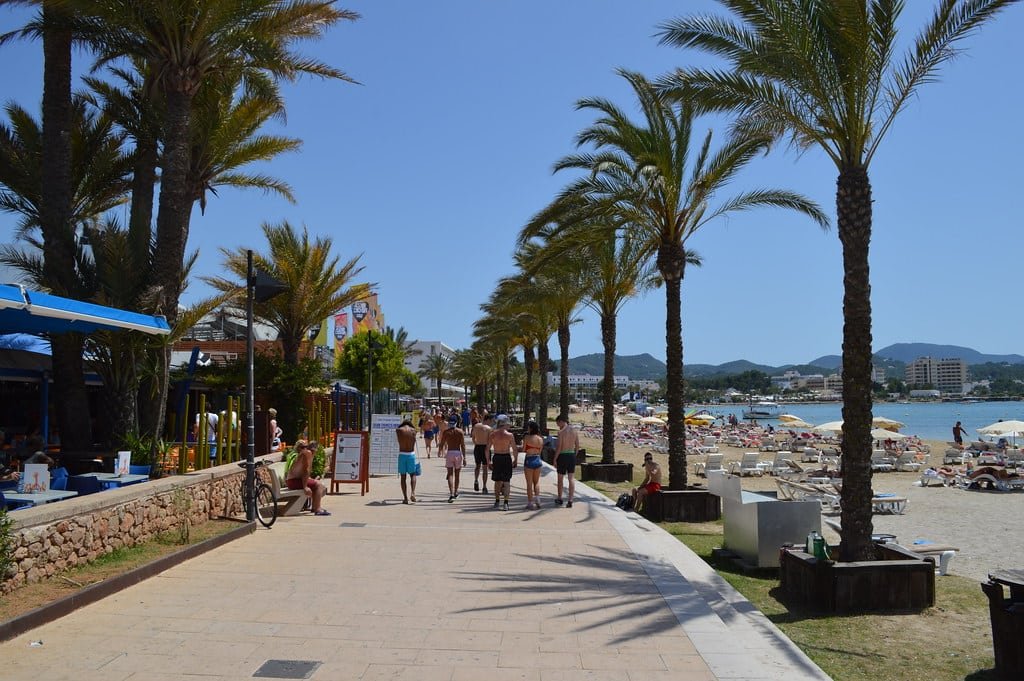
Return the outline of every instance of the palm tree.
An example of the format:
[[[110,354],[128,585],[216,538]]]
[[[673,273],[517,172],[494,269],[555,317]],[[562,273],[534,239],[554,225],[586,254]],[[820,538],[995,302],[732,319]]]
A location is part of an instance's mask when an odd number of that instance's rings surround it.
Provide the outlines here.
[[[766,138],[737,131],[714,154],[711,150],[712,132],[708,132],[691,163],[691,132],[696,112],[692,102],[685,98],[670,101],[639,73],[619,71],[631,86],[644,116],[641,124],[634,124],[621,109],[608,100],[597,98],[580,100],[576,108],[596,111],[600,118],[576,137],[579,145],[594,145],[596,152],[568,156],[556,164],[556,170],[577,169],[589,173],[569,185],[552,204],[533,219],[520,238],[529,238],[547,229],[553,234],[591,218],[636,232],[644,244],[643,251],[655,260],[666,291],[666,358],[669,448],[669,488],[682,490],[687,485],[683,396],[683,356],[680,290],[688,260],[686,242],[700,228],[725,214],[762,206],[784,207],[800,211],[824,226],[828,221],[816,204],[793,192],[774,189],[762,189],[740,193],[722,201],[715,209],[709,205],[752,157],[766,148]]]
[[[404,357],[410,357],[417,356],[422,354],[422,350],[416,349],[413,342],[408,340],[408,332],[402,327],[394,328],[386,325],[384,335],[391,339],[402,350]]]
[[[101,3],[68,2],[81,12],[79,21],[97,49],[101,65],[126,57],[149,65],[153,88],[161,93],[165,108],[162,161],[153,280],[161,287],[162,310],[173,323],[180,294],[181,272],[195,192],[191,182],[194,102],[204,85],[228,76],[245,82],[248,90],[269,99],[277,97],[277,79],[293,80],[303,74],[351,81],[342,71],[294,52],[296,41],[320,38],[327,29],[342,20],[355,20],[359,15],[316,0],[113,0]]]
[[[442,381],[452,375],[453,367],[452,359],[446,355],[432,352],[431,354],[425,357],[421,364],[418,374],[419,376],[433,380],[436,386],[438,403],[440,406],[442,395]]]
[[[682,70],[664,81],[667,88],[696,98],[707,109],[737,112],[736,128],[775,139],[788,134],[799,148],[820,147],[838,169],[836,201],[838,232],[843,248],[844,296],[843,303],[843,426],[842,560],[867,560],[874,557],[871,540],[871,324],[869,252],[872,224],[872,200],[868,169],[883,139],[919,86],[935,79],[938,68],[958,55],[960,42],[1014,0],[940,0],[935,13],[901,61],[894,56],[901,2],[875,0],[868,9],[864,2],[836,2],[829,0],[720,0],[735,16],[735,20],[701,17],[676,19],[662,26],[662,42],[681,47],[694,47],[726,58],[734,70]]]
[[[603,419],[602,448],[602,463],[614,463],[614,360],[616,348],[617,316],[626,301],[660,284],[653,264],[644,251],[644,244],[635,231],[620,233],[612,227],[583,223],[575,229],[562,233],[560,237],[546,241],[543,251],[547,258],[556,259],[564,253],[578,253],[588,263],[583,284],[584,302],[599,315],[604,356],[602,388]],[[687,264],[700,264],[698,259]]]
[[[299,364],[300,347],[311,329],[332,313],[368,296],[371,292],[371,284],[351,282],[362,272],[358,256],[342,263],[339,258],[331,255],[333,241],[324,236],[311,240],[305,227],[300,234],[286,221],[278,225],[266,223],[261,227],[270,248],[266,254],[254,254],[253,260],[255,267],[268,273],[286,286],[285,292],[269,301],[254,305],[254,317],[277,330],[285,362],[294,366]],[[242,283],[219,277],[203,277],[204,281],[219,291],[234,294],[233,304],[239,310],[244,310],[247,266],[246,248],[234,252],[221,248],[225,268],[239,278]]]
[[[70,130],[66,140],[71,154],[69,181],[72,187],[67,227],[58,237],[43,228],[46,218],[48,192],[44,181],[45,129],[26,110],[14,104],[5,107],[11,125],[0,125],[0,211],[20,215],[16,236],[30,247],[25,250],[9,244],[0,249],[0,262],[21,271],[34,286],[78,299],[91,299],[97,291],[92,257],[75,234],[94,228],[102,214],[124,201],[128,191],[131,160],[123,151],[123,136],[114,130],[111,120],[93,107],[81,96],[72,101]],[[51,337],[56,412],[64,444],[69,449],[87,449],[93,443],[85,384],[83,354],[84,340],[80,334],[58,334]],[[66,270],[58,274],[48,265],[47,254],[53,254],[52,241],[69,242],[72,255]]]

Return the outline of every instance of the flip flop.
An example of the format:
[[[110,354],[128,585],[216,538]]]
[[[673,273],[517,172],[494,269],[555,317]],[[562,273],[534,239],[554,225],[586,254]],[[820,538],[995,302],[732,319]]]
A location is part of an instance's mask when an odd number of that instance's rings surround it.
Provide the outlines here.
[[[324,509],[320,509],[313,514],[316,516],[330,516],[331,514],[330,512]]]

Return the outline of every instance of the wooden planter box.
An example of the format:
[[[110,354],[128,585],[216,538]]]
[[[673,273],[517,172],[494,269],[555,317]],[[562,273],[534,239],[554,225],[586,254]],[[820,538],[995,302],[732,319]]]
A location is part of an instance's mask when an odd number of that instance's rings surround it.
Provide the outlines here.
[[[707,489],[698,488],[683,490],[663,490],[648,496],[641,511],[641,515],[653,522],[707,522],[717,520],[721,517],[721,505],[719,496],[711,494]]]
[[[582,463],[580,466],[580,480],[584,482],[593,481],[612,483],[628,482],[632,481],[633,475],[633,464],[622,462],[608,464],[598,463]]]
[[[923,557],[893,544],[875,544],[879,560],[849,563],[819,560],[799,548],[783,548],[780,555],[780,586],[788,597],[810,608],[835,613],[919,610],[933,606],[935,599],[935,562],[931,557]]]

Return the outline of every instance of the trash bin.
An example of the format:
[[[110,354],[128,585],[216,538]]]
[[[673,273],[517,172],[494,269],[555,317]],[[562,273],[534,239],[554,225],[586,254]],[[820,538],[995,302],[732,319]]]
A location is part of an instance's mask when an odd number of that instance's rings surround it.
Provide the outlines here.
[[[981,584],[982,589],[989,599],[990,612],[996,673],[1003,679],[1024,679],[1024,569],[998,571],[990,574],[988,582]],[[1009,598],[1006,597],[1004,586],[1009,587]]]

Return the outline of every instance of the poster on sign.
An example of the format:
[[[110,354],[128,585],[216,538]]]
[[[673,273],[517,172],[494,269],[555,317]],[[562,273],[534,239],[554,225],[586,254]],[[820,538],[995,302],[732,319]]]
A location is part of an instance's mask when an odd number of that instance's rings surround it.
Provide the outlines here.
[[[368,490],[367,433],[360,431],[335,431],[335,443],[332,461],[331,488],[332,493],[336,492],[339,486],[346,483],[357,483],[361,485],[361,491],[364,495]]]
[[[131,451],[118,451],[114,473],[119,476],[128,475],[130,471]]]
[[[29,494],[44,492],[50,490],[50,474],[48,464],[25,464],[19,481],[19,492]]]
[[[372,414],[372,429],[370,435],[370,470],[373,475],[397,474],[398,470],[397,464],[400,451],[398,445],[396,431],[402,421],[403,416],[392,414]]]

